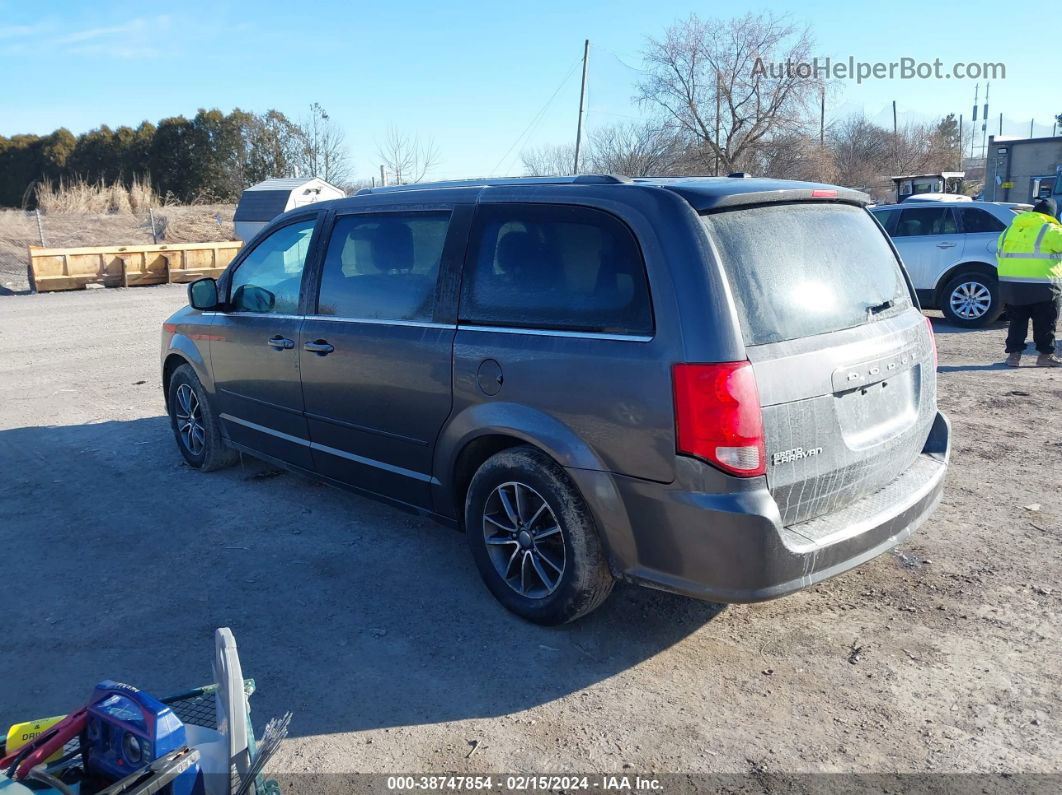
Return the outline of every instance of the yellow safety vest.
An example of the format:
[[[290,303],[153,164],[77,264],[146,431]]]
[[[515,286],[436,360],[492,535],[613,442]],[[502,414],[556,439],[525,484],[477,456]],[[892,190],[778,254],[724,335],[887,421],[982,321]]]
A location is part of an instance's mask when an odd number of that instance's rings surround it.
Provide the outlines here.
[[[1032,303],[1054,299],[1062,285],[1062,226],[1054,217],[1034,212],[1023,212],[1016,217],[999,239],[997,247],[997,268],[1002,300],[1007,303]]]

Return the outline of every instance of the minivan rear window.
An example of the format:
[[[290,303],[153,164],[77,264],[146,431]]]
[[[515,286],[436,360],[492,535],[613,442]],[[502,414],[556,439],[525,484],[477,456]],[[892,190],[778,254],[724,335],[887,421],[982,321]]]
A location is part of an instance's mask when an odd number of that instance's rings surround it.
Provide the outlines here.
[[[717,247],[739,309],[746,345],[766,344],[837,331],[895,314],[912,306],[910,292],[898,262],[884,233],[863,208],[841,204],[802,202],[721,211],[703,216],[703,223]]]

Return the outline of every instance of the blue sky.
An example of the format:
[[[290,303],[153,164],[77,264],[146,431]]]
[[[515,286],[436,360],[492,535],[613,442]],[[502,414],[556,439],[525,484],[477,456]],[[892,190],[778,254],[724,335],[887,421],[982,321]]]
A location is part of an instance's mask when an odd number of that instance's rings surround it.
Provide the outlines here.
[[[591,40],[587,128],[623,121],[642,113],[632,101],[645,37],[661,35],[667,26],[693,12],[705,18],[730,15],[746,8],[788,13],[794,22],[812,26],[818,56],[869,61],[922,60],[1004,62],[1007,74],[992,86],[991,115],[1006,114],[1008,134],[1027,134],[1030,118],[1038,121],[1037,134],[1050,134],[1052,113],[1062,112],[1062,91],[1057,88],[1057,29],[1052,10],[1001,19],[999,3],[972,0],[960,4],[902,0],[861,4],[807,0],[801,4],[767,3],[753,6],[668,0],[580,0],[576,2],[431,2],[371,3],[324,0],[296,2],[66,2],[29,3],[0,0],[0,133],[46,133],[62,125],[77,134],[105,123],[112,127],[181,114],[192,115],[200,106],[260,111],[274,107],[297,119],[319,101],[345,129],[356,174],[367,177],[377,169],[377,144],[389,125],[436,140],[442,159],[432,177],[520,173],[519,152],[527,147],[573,140],[578,100],[578,63],[584,38]],[[891,119],[891,100],[897,100],[902,118],[924,121],[953,111],[969,118],[975,80],[842,82],[827,117],[861,111],[883,123]],[[556,95],[536,124],[531,123],[556,91]]]

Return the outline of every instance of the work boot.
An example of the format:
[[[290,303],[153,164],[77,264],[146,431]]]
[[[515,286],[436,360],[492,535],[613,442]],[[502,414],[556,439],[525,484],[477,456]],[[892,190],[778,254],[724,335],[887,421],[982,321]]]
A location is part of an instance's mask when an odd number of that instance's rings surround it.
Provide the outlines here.
[[[1019,367],[1020,365],[1022,354],[1019,352],[1015,352],[1008,355],[1005,361],[1005,365],[1009,367]]]
[[[1038,367],[1062,367],[1062,358],[1059,358],[1055,353],[1041,353],[1038,357],[1036,363]]]

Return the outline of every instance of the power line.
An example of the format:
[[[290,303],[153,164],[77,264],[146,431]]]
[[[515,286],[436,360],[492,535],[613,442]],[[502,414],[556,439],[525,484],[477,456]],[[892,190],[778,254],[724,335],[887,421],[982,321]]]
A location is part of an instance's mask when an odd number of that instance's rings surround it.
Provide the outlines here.
[[[521,134],[516,139],[506,152],[491,171],[492,174],[496,174],[501,166],[520,142],[523,139],[528,136],[531,131],[542,119],[554,100],[570,79],[582,61],[582,55],[572,63],[572,64],[566,75],[553,93]]]
[[[625,62],[617,53],[606,47],[598,47],[604,50],[608,53],[621,65],[629,70],[643,74],[647,74],[646,70],[632,66]]]

